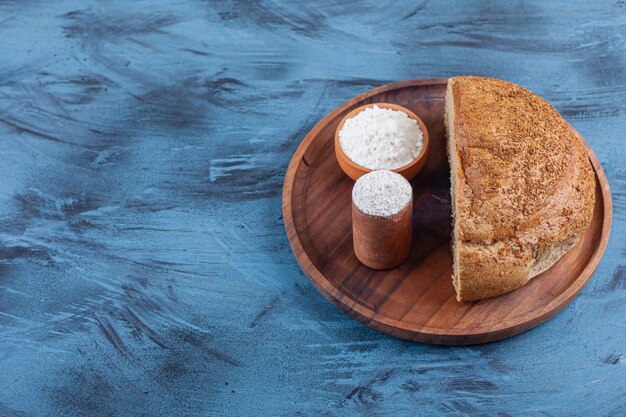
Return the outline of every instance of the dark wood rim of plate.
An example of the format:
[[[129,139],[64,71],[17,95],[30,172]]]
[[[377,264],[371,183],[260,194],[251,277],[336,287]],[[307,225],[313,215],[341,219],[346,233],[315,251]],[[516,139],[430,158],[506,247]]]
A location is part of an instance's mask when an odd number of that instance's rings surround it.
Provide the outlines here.
[[[282,203],[283,216],[288,238],[297,261],[306,276],[323,295],[340,309],[364,324],[379,331],[404,339],[426,343],[450,345],[463,345],[483,343],[499,340],[524,332],[542,323],[557,314],[577,296],[593,274],[607,246],[612,220],[612,205],[610,189],[606,176],[599,161],[585,140],[572,128],[585,148],[595,171],[601,194],[596,196],[597,201],[602,198],[602,223],[600,240],[596,244],[590,259],[580,274],[566,289],[530,315],[515,317],[477,329],[473,328],[470,332],[462,328],[440,328],[423,325],[413,326],[395,318],[381,316],[374,310],[359,302],[344,292],[322,274],[314,264],[305,250],[295,227],[292,209],[292,192],[298,167],[302,163],[309,165],[305,158],[305,154],[322,129],[354,107],[367,102],[368,98],[392,91],[412,87],[443,85],[447,84],[447,78],[409,80],[385,85],[368,91],[357,96],[336,108],[315,125],[305,137],[294,154],[285,176]]]

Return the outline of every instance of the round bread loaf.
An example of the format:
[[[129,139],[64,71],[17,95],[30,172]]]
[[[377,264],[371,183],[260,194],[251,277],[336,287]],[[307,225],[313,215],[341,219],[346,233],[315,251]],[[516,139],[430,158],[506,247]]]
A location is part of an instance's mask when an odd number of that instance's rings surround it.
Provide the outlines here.
[[[452,246],[454,262],[453,280],[458,301],[475,300],[499,295],[518,288],[553,265],[576,244],[591,221],[595,202],[595,178],[587,154],[571,128],[553,107],[540,97],[513,83],[491,78],[464,76],[449,79],[446,100],[446,125],[448,137],[448,154],[451,171],[451,188],[454,223]]]

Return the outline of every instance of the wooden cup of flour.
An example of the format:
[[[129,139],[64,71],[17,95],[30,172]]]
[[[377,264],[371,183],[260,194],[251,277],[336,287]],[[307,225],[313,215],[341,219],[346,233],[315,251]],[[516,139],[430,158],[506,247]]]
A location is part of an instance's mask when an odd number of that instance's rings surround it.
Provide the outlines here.
[[[411,186],[407,180],[399,174],[388,171],[374,171],[363,176],[356,182],[352,192],[352,208],[353,242],[355,255],[363,264],[373,269],[382,270],[392,269],[404,262],[409,255],[411,248],[413,201],[413,195]]]

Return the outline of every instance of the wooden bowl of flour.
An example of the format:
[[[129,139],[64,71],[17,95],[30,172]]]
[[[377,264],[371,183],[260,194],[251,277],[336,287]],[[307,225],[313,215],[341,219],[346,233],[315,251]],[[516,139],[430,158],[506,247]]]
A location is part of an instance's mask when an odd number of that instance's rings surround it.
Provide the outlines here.
[[[340,122],[335,132],[334,146],[336,158],[343,172],[355,181],[362,176],[372,171],[372,169],[366,168],[356,163],[347,156],[341,146],[339,134],[347,120],[355,116],[366,109],[376,106],[381,108],[394,110],[403,112],[410,118],[415,120],[422,133],[423,141],[423,145],[420,154],[409,163],[398,168],[389,170],[404,176],[407,180],[411,180],[418,174],[425,164],[428,155],[429,145],[429,136],[428,131],[423,121],[414,113],[404,107],[395,104],[385,103],[373,103],[361,106],[349,112]]]

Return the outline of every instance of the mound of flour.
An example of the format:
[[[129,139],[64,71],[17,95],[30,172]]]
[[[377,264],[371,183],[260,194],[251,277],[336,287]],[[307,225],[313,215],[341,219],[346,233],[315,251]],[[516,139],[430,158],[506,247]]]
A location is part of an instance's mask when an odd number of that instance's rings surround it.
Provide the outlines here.
[[[339,133],[340,145],[345,154],[355,163],[369,169],[376,170],[392,170],[406,165],[414,160],[421,152],[423,145],[423,138],[422,133],[416,121],[410,118],[405,112],[373,106],[362,111],[353,117],[347,119]]]
[[[352,191],[352,199],[357,208],[362,212],[372,216],[387,217],[391,217],[398,213],[408,205],[412,197],[412,189],[410,184],[402,175],[389,171],[380,170],[382,171],[374,171],[360,177],[356,182]]]

